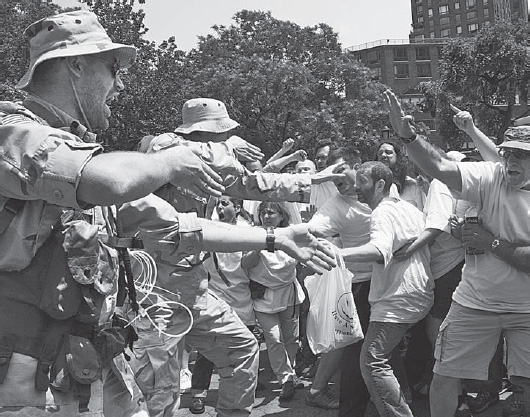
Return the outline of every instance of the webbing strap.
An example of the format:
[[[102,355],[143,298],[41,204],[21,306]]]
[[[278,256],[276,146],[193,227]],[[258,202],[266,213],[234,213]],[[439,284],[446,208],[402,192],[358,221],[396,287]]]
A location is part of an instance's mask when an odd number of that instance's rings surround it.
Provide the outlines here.
[[[0,233],[4,232],[17,214],[23,207],[25,203],[25,200],[21,200],[10,198],[6,202],[3,208],[0,212]]]

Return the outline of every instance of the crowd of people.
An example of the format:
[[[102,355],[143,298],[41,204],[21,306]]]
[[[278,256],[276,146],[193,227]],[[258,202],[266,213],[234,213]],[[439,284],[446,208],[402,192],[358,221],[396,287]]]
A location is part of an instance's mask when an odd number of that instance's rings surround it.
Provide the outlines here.
[[[74,11],[44,18],[27,28],[31,65],[16,87],[28,94],[22,103],[0,102],[0,317],[0,412],[4,416],[140,416],[173,417],[178,411],[183,390],[191,391],[190,412],[202,415],[214,368],[220,378],[216,410],[219,417],[250,415],[258,384],[260,341],[280,388],[279,401],[290,401],[302,385],[300,376],[314,379],[304,398],[307,405],[337,410],[339,417],[363,417],[371,401],[381,416],[413,416],[410,406],[415,396],[429,396],[431,417],[447,417],[463,411],[479,413],[497,400],[502,368],[526,400],[529,394],[530,350],[530,227],[524,219],[530,205],[530,126],[510,127],[498,147],[476,127],[470,113],[455,108],[454,123],[471,137],[484,161],[477,162],[457,151],[446,152],[431,144],[417,129],[391,90],[382,95],[396,138],[378,142],[370,159],[352,147],[337,147],[331,140],[317,143],[313,153],[298,148],[291,138],[267,161],[258,147],[233,134],[239,123],[230,117],[224,103],[212,98],[192,98],[182,105],[182,121],[173,132],[141,138],[135,152],[104,152],[95,135],[109,127],[110,103],[125,89],[119,71],[135,63],[136,48],[112,42],[92,11]],[[351,290],[364,339],[315,356],[309,349],[306,321],[310,305],[305,279],[336,267],[339,255],[352,275]],[[512,402],[505,416],[526,416],[525,401]],[[466,396],[466,381],[484,380],[476,397]],[[327,387],[340,370],[340,395],[335,399]],[[188,365],[191,351],[198,352],[192,371]],[[411,352],[421,352],[424,361],[409,360]]]

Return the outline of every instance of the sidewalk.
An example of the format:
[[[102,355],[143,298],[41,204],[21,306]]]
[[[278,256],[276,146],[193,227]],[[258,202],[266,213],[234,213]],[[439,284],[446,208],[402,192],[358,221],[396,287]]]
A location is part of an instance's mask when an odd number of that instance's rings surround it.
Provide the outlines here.
[[[280,386],[276,380],[269,364],[266,350],[260,350],[260,369],[259,380],[265,386],[264,390],[257,391],[255,405],[250,417],[259,417],[267,415],[282,417],[337,417],[337,410],[326,410],[306,405],[304,401],[305,394],[311,385],[311,380],[302,379],[305,388],[297,391],[294,398],[288,401],[279,401]],[[214,373],[206,402],[206,413],[199,415],[205,417],[216,417],[215,407],[219,382],[218,374]],[[480,417],[503,417],[502,411],[505,404],[512,399],[514,394],[507,392],[502,394],[499,402],[484,412],[476,415]],[[414,399],[411,409],[415,417],[430,417],[428,398]],[[180,408],[175,417],[186,417],[199,416],[191,413],[188,409],[191,397],[189,393],[182,395]],[[337,399],[339,392],[338,375],[336,375],[330,385],[330,392]],[[366,417],[377,417],[378,413],[372,405],[367,411]]]

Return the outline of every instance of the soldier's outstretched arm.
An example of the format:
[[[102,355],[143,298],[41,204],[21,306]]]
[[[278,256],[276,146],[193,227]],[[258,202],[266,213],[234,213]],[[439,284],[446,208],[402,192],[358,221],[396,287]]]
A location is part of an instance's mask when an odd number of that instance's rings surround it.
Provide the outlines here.
[[[315,230],[306,224],[298,224],[287,227],[274,229],[275,239],[275,248],[283,251],[317,273],[322,273],[324,269],[329,270],[336,265],[333,253],[325,241],[318,239],[315,235]],[[267,233],[265,229],[256,227],[251,229],[247,227],[240,227],[220,222],[216,222],[203,219],[196,219],[202,224],[203,244],[203,249],[215,252],[224,252],[262,250],[267,248],[266,243]]]
[[[152,154],[147,154],[136,152],[114,152],[96,155],[88,161],[83,170],[77,190],[77,197],[80,202],[95,205],[108,205],[119,204],[143,197],[164,185],[170,183],[189,189],[201,196],[213,195],[220,196],[224,190],[221,177],[189,148],[182,146],[177,146]]]

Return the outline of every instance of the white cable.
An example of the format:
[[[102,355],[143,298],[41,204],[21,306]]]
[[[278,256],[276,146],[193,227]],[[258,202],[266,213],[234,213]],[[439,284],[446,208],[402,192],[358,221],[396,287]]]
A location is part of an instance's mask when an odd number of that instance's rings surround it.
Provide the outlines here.
[[[135,316],[127,325],[132,325],[137,319],[146,317],[151,324],[159,333],[171,338],[178,338],[183,336],[189,332],[193,324],[193,315],[190,309],[182,303],[176,301],[172,301],[168,298],[178,298],[178,295],[164,288],[155,286],[158,272],[156,263],[151,255],[144,251],[138,250],[134,250],[130,251],[131,258],[134,258],[137,263],[137,267],[134,282],[137,291],[145,296],[137,303],[141,305],[147,301],[151,304],[146,308],[140,307],[139,315]],[[190,323],[184,331],[178,334],[172,334],[165,331],[170,325],[173,312],[182,308],[186,311],[190,319]],[[175,308],[168,307],[168,304],[174,304]],[[150,311],[157,310],[153,316]],[[167,293],[163,296],[161,293]],[[155,300],[151,300],[154,296]]]

